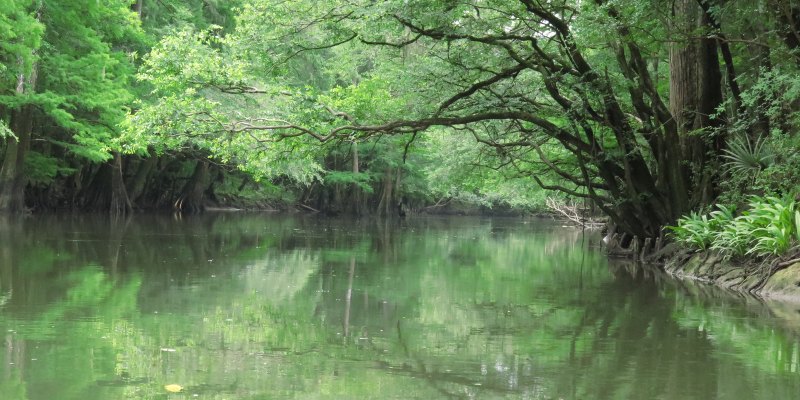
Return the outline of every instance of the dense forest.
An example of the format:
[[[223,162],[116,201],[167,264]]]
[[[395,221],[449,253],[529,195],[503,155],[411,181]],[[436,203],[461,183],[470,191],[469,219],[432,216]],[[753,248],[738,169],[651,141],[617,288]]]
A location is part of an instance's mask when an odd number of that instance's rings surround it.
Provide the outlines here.
[[[5,0],[0,5],[0,132],[1,138],[0,209],[15,212],[63,209],[107,211],[118,215],[137,209],[202,210],[207,204],[252,205],[299,204],[329,213],[389,215],[461,203],[493,208],[532,210],[544,208],[547,197],[579,203],[603,213],[624,239],[649,247],[683,216],[678,237],[701,248],[724,243],[714,234],[688,231],[692,223],[708,226],[707,211],[718,221],[741,218],[736,209],[777,207],[786,250],[800,223],[794,200],[800,191],[800,137],[797,133],[800,95],[800,2],[793,0],[559,0],[383,1],[187,0],[113,0],[94,2],[63,0]],[[747,252],[748,242],[727,243],[732,252]],[[739,228],[761,229],[752,217]],[[778,252],[776,243],[762,252]]]

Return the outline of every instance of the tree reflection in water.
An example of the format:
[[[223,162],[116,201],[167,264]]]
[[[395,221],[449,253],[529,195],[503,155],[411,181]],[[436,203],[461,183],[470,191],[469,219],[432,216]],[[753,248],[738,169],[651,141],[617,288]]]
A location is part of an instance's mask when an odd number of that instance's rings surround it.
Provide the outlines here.
[[[165,384],[182,384],[184,391],[176,396],[212,398],[550,398],[589,399],[654,398],[666,399],[791,398],[800,388],[797,334],[774,315],[793,315],[784,308],[670,280],[657,273],[607,261],[596,247],[598,237],[544,222],[467,218],[351,221],[239,214],[211,214],[181,219],[140,215],[117,223],[90,217],[41,217],[3,220],[0,230],[0,330],[5,337],[0,376],[2,399],[51,399],[166,398]]]

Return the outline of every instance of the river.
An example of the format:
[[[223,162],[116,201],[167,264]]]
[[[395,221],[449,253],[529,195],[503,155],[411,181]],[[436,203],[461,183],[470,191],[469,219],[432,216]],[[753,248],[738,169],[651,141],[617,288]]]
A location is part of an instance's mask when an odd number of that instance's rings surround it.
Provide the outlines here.
[[[172,399],[434,399],[791,399],[800,395],[799,305],[772,303],[680,281],[621,262],[610,262],[598,247],[599,237],[546,220],[416,217],[396,222],[366,218],[355,221],[304,216],[238,213],[210,213],[202,216],[138,215],[114,222],[102,217],[58,215],[5,218],[0,221],[0,400]]]

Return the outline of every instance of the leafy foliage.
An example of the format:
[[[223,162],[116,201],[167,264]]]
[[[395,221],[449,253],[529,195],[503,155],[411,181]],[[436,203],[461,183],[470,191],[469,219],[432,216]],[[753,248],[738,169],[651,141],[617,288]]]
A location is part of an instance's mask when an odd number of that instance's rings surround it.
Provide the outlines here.
[[[709,221],[707,216],[693,212],[688,215],[680,218],[677,226],[671,228],[673,235],[677,240],[702,250],[706,250],[710,246],[714,239],[714,235],[709,225]]]
[[[771,197],[752,197],[748,208],[741,215],[735,216],[732,209],[718,204],[719,209],[708,216],[694,213],[680,219],[677,226],[671,228],[673,237],[680,242],[701,250],[714,249],[729,257],[751,255],[761,257],[771,255],[781,255],[800,242],[800,221],[797,217],[800,212],[794,200]]]
[[[7,124],[4,120],[0,120],[0,139],[6,138],[9,137],[15,138],[16,137],[13,131],[9,128]]]
[[[39,49],[42,43],[42,37],[45,27],[31,12],[32,0],[8,0],[0,4],[0,81],[5,89],[13,82],[15,82],[18,74],[29,74],[35,60],[35,51]],[[9,95],[6,91],[3,96]]]
[[[325,174],[324,182],[330,184],[340,184],[347,185],[354,184],[366,193],[370,193],[374,190],[370,184],[372,179],[370,175],[365,173],[356,173],[344,171],[330,171]]]
[[[26,175],[31,185],[46,187],[52,184],[59,175],[69,175],[74,173],[74,169],[62,164],[61,160],[54,157],[45,155],[38,152],[31,152],[25,160],[25,167]]]

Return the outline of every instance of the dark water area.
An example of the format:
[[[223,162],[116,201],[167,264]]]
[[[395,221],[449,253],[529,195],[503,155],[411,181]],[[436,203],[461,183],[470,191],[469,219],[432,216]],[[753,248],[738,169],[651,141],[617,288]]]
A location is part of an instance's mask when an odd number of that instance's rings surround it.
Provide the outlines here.
[[[471,218],[410,218],[404,221],[346,220],[260,214],[222,213],[188,217],[135,215],[123,222],[87,216],[39,216],[0,219],[0,400],[105,399],[619,399],[790,399],[800,397],[800,306],[765,302],[683,282],[607,259],[597,246],[599,237],[543,220]]]

